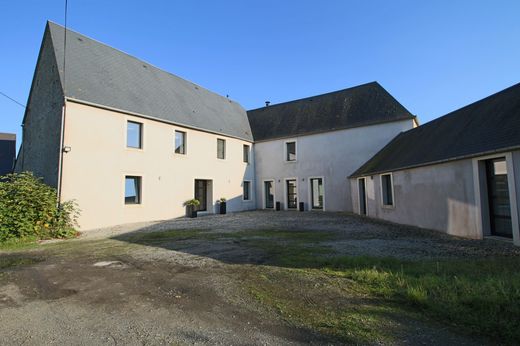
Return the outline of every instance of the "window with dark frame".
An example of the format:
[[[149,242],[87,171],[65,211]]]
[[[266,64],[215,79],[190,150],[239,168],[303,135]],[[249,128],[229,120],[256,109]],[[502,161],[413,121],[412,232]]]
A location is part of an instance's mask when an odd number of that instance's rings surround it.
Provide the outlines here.
[[[382,174],[381,177],[382,199],[383,205],[386,206],[394,206],[392,180],[392,175],[390,174]]]
[[[135,176],[125,176],[125,204],[141,204],[141,177]]]
[[[127,147],[131,148],[142,149],[142,123],[131,121],[127,121]]]
[[[186,154],[186,132],[176,130],[175,133],[175,153],[178,154]]]
[[[217,158],[220,159],[225,159],[225,140],[223,139],[218,138],[217,141]]]
[[[324,193],[323,188],[323,179],[321,178],[312,178],[310,179],[311,191],[311,195],[312,209],[323,209],[323,197]]]
[[[244,181],[243,184],[243,200],[250,200],[250,181]]]
[[[296,142],[292,141],[294,142],[286,142],[286,161],[296,161]]]
[[[250,146],[248,145],[243,145],[243,162],[248,163],[249,163],[250,151]]]

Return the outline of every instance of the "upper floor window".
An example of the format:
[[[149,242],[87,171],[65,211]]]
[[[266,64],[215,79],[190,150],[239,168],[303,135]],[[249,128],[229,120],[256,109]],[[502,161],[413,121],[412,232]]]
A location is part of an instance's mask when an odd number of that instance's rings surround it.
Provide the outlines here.
[[[175,131],[175,153],[178,154],[186,154],[186,132],[179,131]]]
[[[250,146],[248,145],[243,145],[243,162],[248,163],[250,162]]]
[[[393,206],[394,204],[393,189],[393,184],[392,175],[390,174],[384,174],[382,175],[381,176],[381,190],[382,202],[383,206]]]
[[[290,141],[292,142],[287,142],[285,143],[286,147],[286,161],[296,161],[296,142],[294,141]]]
[[[140,123],[132,121],[128,121],[127,124],[127,147],[132,148],[136,148],[141,149],[142,147],[142,123]]]
[[[217,158],[220,159],[225,159],[225,140],[223,139],[218,138],[217,141]]]
[[[125,176],[125,204],[141,204],[141,177],[135,176]]]

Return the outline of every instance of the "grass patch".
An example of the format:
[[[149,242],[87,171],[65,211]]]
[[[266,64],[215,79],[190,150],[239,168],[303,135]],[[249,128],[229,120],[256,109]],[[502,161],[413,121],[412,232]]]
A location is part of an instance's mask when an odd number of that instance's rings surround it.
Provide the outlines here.
[[[332,260],[330,264],[323,269],[328,275],[339,276],[353,280],[372,294],[404,303],[421,311],[428,315],[453,326],[462,327],[469,332],[489,336],[500,341],[516,343],[520,341],[520,330],[518,326],[518,316],[520,316],[520,274],[518,270],[520,260],[516,258],[494,258],[465,260],[461,259],[445,261],[399,261],[392,259],[355,258],[344,257]]]
[[[37,258],[17,257],[0,257],[0,270],[5,269],[6,269],[18,266],[35,264],[36,263],[40,262],[43,260]]]
[[[30,237],[28,238],[24,238],[22,239],[18,238],[14,238],[1,242],[0,243],[0,251],[12,251],[29,249],[38,247],[37,239],[34,237]]]
[[[152,232],[148,232],[138,233],[130,235],[124,235],[120,237],[120,240],[124,240],[132,242],[141,243],[147,243],[162,242],[174,240],[185,240],[194,239],[207,240],[211,234],[206,230],[196,230],[198,229],[191,230],[173,230]]]
[[[461,259],[440,261],[405,261],[389,258],[353,257],[296,256],[293,260],[298,262],[300,267],[307,267],[299,272],[299,276],[314,276],[315,280],[330,288],[336,285],[345,291],[337,294],[337,299],[346,299],[352,295],[380,299],[381,307],[391,310],[398,306],[404,307],[408,312],[420,314],[456,328],[461,328],[469,334],[476,334],[489,337],[501,342],[512,343],[520,343],[520,330],[517,325],[520,314],[520,274],[518,270],[520,259],[514,258],[494,258],[465,260]],[[268,302],[270,306],[283,305],[285,310],[291,310],[290,315],[303,324],[350,342],[367,342],[371,336],[380,341],[385,335],[365,334],[360,329],[352,335],[344,335],[341,325],[357,319],[351,316],[352,311],[343,311],[332,303],[322,312],[320,319],[313,317],[315,307],[300,305],[297,301],[302,292],[290,300],[282,296],[275,290],[259,287],[265,297],[260,301]],[[375,318],[376,330],[382,328],[376,325],[386,321]],[[340,281],[326,281],[323,276]],[[287,263],[287,259],[283,259],[280,264]],[[351,325],[351,332],[357,330]]]

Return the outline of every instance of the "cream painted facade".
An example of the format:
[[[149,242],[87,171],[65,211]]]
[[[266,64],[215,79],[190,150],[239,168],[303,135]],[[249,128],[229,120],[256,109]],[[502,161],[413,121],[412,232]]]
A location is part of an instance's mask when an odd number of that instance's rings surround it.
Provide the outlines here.
[[[169,123],[91,106],[67,100],[64,133],[64,146],[71,150],[63,154],[62,185],[62,200],[75,200],[81,209],[80,224],[81,230],[85,230],[134,222],[170,219],[185,216],[184,201],[194,198],[194,179],[208,180],[208,213],[216,212],[216,200],[222,197],[227,198],[227,208],[230,212],[256,209],[254,182],[254,154],[252,142],[174,125]],[[141,204],[130,205],[125,203],[125,176],[141,176]],[[127,120],[142,123],[143,149],[126,148]],[[187,151],[185,155],[174,153],[175,130],[185,131],[187,135]],[[226,159],[217,159],[217,138],[225,139],[226,143]],[[243,201],[243,181],[252,181],[250,201]],[[249,163],[243,162],[243,144],[251,147]]]

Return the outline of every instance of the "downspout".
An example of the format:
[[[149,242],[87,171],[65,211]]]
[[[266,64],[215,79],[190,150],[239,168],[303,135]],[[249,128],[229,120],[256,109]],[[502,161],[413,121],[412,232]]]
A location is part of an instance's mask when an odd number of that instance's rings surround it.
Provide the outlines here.
[[[62,188],[63,165],[64,143],[65,128],[66,108],[66,99],[64,96],[64,104],[62,108],[61,124],[60,139],[59,155],[58,176],[58,183],[57,190],[58,200],[58,204],[61,204]]]

